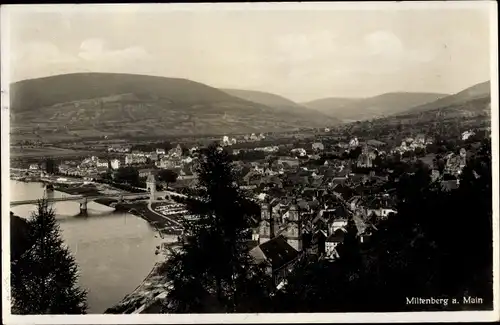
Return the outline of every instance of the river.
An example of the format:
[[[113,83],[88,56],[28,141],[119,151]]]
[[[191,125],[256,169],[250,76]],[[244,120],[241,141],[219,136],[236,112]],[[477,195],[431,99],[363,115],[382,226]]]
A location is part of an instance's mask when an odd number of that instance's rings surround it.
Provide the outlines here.
[[[126,295],[135,289],[148,274],[159,257],[154,254],[155,248],[161,241],[154,230],[146,221],[129,213],[115,212],[112,208],[93,202],[88,202],[88,217],[79,216],[79,202],[57,202],[53,204],[60,226],[63,238],[73,254],[80,269],[80,286],[88,291],[88,313],[101,313],[118,302]],[[44,191],[43,183],[25,183],[11,180],[11,201],[42,198]],[[35,206],[31,205],[11,207],[11,211],[21,217],[29,217]],[[54,191],[54,197],[68,196],[68,194]]]

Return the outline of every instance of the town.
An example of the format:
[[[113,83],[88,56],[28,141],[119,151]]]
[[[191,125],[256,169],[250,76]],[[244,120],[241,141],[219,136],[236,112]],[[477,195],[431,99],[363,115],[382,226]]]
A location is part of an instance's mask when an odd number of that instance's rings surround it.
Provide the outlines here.
[[[240,138],[224,136],[218,141],[219,146],[230,153],[239,181],[239,187],[251,198],[260,211],[253,219],[253,228],[249,230],[249,249],[256,262],[269,265],[268,273],[277,289],[283,287],[295,263],[303,257],[335,261],[339,255],[336,249],[344,241],[350,221],[355,225],[356,235],[360,243],[367,243],[380,222],[397,213],[394,192],[401,177],[413,173],[418,166],[425,165],[431,172],[432,181],[448,192],[459,187],[460,175],[468,157],[478,149],[482,140],[489,137],[489,126],[479,123],[475,128],[465,129],[454,136],[446,134],[435,135],[423,133],[381,137],[377,139],[353,135],[345,126],[305,131],[299,136],[277,138],[279,134],[251,134]],[[189,195],[195,194],[197,176],[196,167],[203,142],[190,145],[152,142],[133,146],[123,144],[104,147],[99,155],[79,159],[58,161],[52,158],[22,166],[22,172],[12,172],[19,179],[48,178],[52,173],[55,186],[74,183],[68,187],[75,193],[89,193],[89,189],[96,191],[96,184],[108,183],[126,190],[142,188],[148,200],[153,185],[156,192],[166,189]],[[182,235],[182,220],[191,217],[182,198],[157,196],[152,199],[154,213],[143,208],[141,215],[164,234]],[[156,306],[142,296],[142,310]],[[116,310],[126,310],[132,298],[128,297]],[[138,204],[129,206],[137,215]]]

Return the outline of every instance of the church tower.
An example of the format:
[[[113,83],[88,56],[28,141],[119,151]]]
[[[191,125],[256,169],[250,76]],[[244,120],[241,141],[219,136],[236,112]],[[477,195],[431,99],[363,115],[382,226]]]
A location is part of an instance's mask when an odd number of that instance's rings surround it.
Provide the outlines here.
[[[150,193],[150,202],[152,202],[156,200],[156,179],[153,173],[150,173],[146,181],[146,185],[147,189]]]
[[[271,217],[272,212],[271,205],[267,202],[261,205],[261,219],[259,227],[259,244],[261,244],[268,241],[274,237],[274,232],[272,216]]]
[[[300,214],[298,205],[294,201],[288,213],[288,225],[285,233],[287,240],[288,244],[294,248],[298,251],[302,251],[302,228]]]

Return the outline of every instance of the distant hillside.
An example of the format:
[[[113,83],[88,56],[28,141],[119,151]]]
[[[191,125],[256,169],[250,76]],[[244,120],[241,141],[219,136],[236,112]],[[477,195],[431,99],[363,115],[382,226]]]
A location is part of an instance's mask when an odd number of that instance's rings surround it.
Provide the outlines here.
[[[321,99],[301,104],[307,107],[336,117],[346,122],[371,119],[395,114],[399,112],[405,111],[412,107],[434,101],[437,99],[447,96],[446,94],[432,93],[421,93],[399,92],[394,92],[367,98],[329,98]]]
[[[383,118],[375,120],[374,124],[387,126],[394,125],[410,130],[417,128],[424,129],[431,133],[437,130],[442,133],[441,129],[445,124],[447,129],[453,126],[456,130],[461,130],[471,128],[480,128],[491,127],[491,103],[489,82],[485,82],[466,89],[456,94],[448,96],[430,103],[412,108],[404,112]]]
[[[303,114],[280,111],[267,106],[232,96],[220,90],[191,80],[126,74],[98,73],[77,73],[22,81],[11,84],[11,131],[13,138],[33,135],[45,139],[74,139],[103,136],[118,136],[129,137],[149,135],[162,135],[217,134],[274,131],[304,127],[320,127],[329,125],[330,121],[304,118]]]
[[[426,104],[413,107],[404,112],[401,112],[402,114],[422,112],[441,108],[446,107],[460,105],[473,100],[486,98],[490,98],[490,90],[491,86],[490,81],[485,81],[487,82],[480,83],[466,89],[455,94],[447,96]]]
[[[265,92],[248,90],[234,89],[220,89],[232,96],[236,97],[259,104],[267,106],[283,112],[291,112],[302,115],[307,119],[316,121],[318,123],[321,121],[329,121],[329,124],[335,124],[340,122],[340,120],[316,110],[310,109],[284,97],[274,94]]]
[[[360,102],[364,99],[360,98],[350,98],[332,97],[324,98],[302,103],[300,104],[311,109],[330,115],[338,115],[338,118],[345,119],[345,113],[343,112],[345,108],[357,102]]]
[[[259,91],[248,90],[234,89],[220,89],[223,91],[233,96],[257,103],[265,105],[270,107],[277,108],[291,107],[302,108],[302,106],[284,97],[275,94]]]

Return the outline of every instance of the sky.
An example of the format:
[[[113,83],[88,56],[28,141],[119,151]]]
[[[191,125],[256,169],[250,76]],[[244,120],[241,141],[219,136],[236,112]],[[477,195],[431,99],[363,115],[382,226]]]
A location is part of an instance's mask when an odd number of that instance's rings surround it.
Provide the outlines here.
[[[328,97],[367,97],[393,91],[455,93],[475,84],[490,79],[490,28],[488,7],[468,8],[449,5],[445,7],[428,6],[417,9],[395,3],[391,6],[369,6],[346,7],[331,5],[325,8],[303,7],[266,7],[262,5],[231,10],[219,6],[177,7],[170,5],[134,5],[87,7],[82,5],[30,6],[9,7],[7,12],[10,41],[10,81],[14,81],[75,72],[112,72],[141,74],[192,79],[214,87],[257,90],[275,93],[299,102]]]

